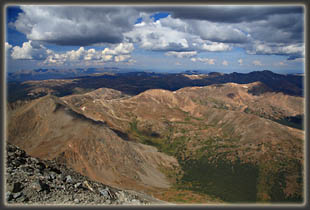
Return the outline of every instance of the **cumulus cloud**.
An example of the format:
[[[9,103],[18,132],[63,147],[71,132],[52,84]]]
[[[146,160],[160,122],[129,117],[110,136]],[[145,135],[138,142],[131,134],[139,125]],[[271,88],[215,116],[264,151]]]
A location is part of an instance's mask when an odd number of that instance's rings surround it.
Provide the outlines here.
[[[26,42],[25,41],[21,47],[17,46],[12,47],[12,51],[11,56],[13,59],[27,59],[42,60],[46,58],[47,54],[47,49],[42,45],[36,42],[29,40],[31,41]]]
[[[255,59],[252,63],[253,63],[253,65],[258,66],[262,66],[264,65],[260,62],[262,61],[256,60]]]
[[[22,46],[22,47],[17,46],[13,47],[13,50],[11,55],[13,59],[32,59],[31,53],[32,53],[31,41],[27,42],[24,42]]]
[[[9,56],[10,54],[11,48],[12,50],[12,45],[11,45],[7,42],[5,42],[5,50],[6,56]]]
[[[217,49],[225,51],[230,49],[234,46],[244,48],[250,54],[271,54],[288,56],[288,60],[296,59],[304,56],[303,50],[303,30],[303,7],[299,6],[272,6],[268,7],[264,6],[202,6],[198,7],[191,7],[191,12],[188,12],[188,8],[184,7],[176,8],[166,8],[172,13],[166,21],[161,21],[165,25],[181,31],[196,35],[203,40],[220,44]],[[214,50],[213,46],[209,47],[204,47],[205,50]],[[226,43],[231,46],[222,45]],[[295,48],[293,50],[287,50]]]
[[[246,34],[246,33],[241,31],[237,26],[229,24],[219,23],[215,23],[207,21],[195,20],[193,21],[188,21],[189,29],[193,33],[199,35],[203,40],[207,40],[215,42],[234,43],[244,43],[250,41],[250,35]]]
[[[78,48],[80,49],[68,51],[64,53],[57,53],[51,50],[48,50],[48,56],[43,63],[47,65],[62,65],[72,63],[77,64],[81,64],[86,61],[89,64],[102,64],[106,62],[123,62],[134,63],[136,60],[132,59],[130,53],[135,49],[131,43],[121,43],[117,45],[111,45],[111,47],[108,47],[103,50],[96,50],[93,48],[87,50],[83,47]]]
[[[141,48],[149,50],[177,51],[187,50],[189,48],[189,44],[187,40],[189,35],[187,33],[175,30],[169,27],[162,26],[161,21],[151,22],[143,22],[136,24],[133,30],[124,34],[132,41],[138,43]]]
[[[288,59],[293,59],[291,60],[298,58],[303,57],[305,52],[305,48],[303,43],[299,44],[290,44],[288,45],[281,43],[276,44],[272,43],[269,44],[267,43],[256,42],[248,48],[247,53],[251,54],[266,55],[284,55],[288,56]]]
[[[5,56],[7,60],[8,58],[7,62],[10,63],[12,58],[11,56],[12,48],[13,46],[7,42],[5,42]]]
[[[232,49],[230,45],[225,43],[206,40],[202,39],[200,35],[196,33],[191,24],[183,20],[178,19],[174,19],[169,16],[168,17],[154,22],[147,20],[135,25],[132,31],[125,33],[125,35],[129,40],[139,44],[140,47],[147,50],[162,51],[204,51],[226,51]],[[179,57],[183,53],[179,53]],[[169,52],[167,55],[171,55]]]
[[[210,52],[221,51],[227,51],[232,49],[228,44],[215,42],[206,42],[208,43],[204,43],[197,48],[199,48],[206,51],[212,51]]]
[[[88,61],[101,59],[100,58],[100,54],[95,51],[97,50],[93,49],[90,49],[85,53],[84,60]]]
[[[191,12],[188,12],[188,8],[184,7],[178,8],[169,8],[172,14],[161,21],[163,25],[185,33],[190,34],[192,39],[189,43],[197,50],[216,51],[225,51],[230,50],[234,47],[239,47],[245,49],[247,53],[261,55],[280,55],[287,56],[288,61],[304,57],[304,41],[303,37],[304,27],[303,7],[299,6],[281,6],[277,7],[253,6],[203,6],[201,7],[191,7]],[[194,42],[194,36],[197,36],[196,40]]]
[[[182,32],[189,33],[191,29],[190,26],[186,20],[184,20],[176,18],[172,18],[171,15],[169,15],[165,18],[160,20],[162,26],[170,28],[174,30],[180,31]]]
[[[136,63],[137,61],[135,59],[131,58],[127,61],[127,64],[131,65],[132,64]]]
[[[284,53],[292,54],[296,54],[300,53],[300,54],[304,55],[305,49],[304,50],[304,45],[302,44],[303,45],[297,44],[292,44],[290,45],[284,46],[279,48],[279,52],[280,51]]]
[[[224,42],[231,43],[240,43],[247,42],[247,36],[238,29],[227,25],[223,26],[222,24],[216,24],[206,21],[191,20],[191,21],[187,20],[175,19],[170,16],[166,18],[159,21],[163,27],[168,27],[176,31],[187,34],[186,38],[188,42],[190,47],[197,50],[210,51],[226,51],[232,48]]]
[[[8,50],[12,48],[12,44],[11,46],[8,42],[5,42],[5,49]]]
[[[28,39],[44,41],[60,45],[73,45],[84,46],[99,43],[119,43],[123,41],[123,33],[131,30],[136,19],[139,15],[137,11],[129,7],[124,7],[120,6],[114,7],[98,7],[91,6],[87,7],[83,6],[34,6],[20,6],[24,13],[20,13],[14,24],[17,30],[25,34]]]
[[[169,51],[164,54],[167,56],[173,56],[178,58],[182,58],[187,57],[187,58],[192,57],[198,54],[197,53],[196,51],[178,52],[174,51]]]
[[[117,49],[113,46],[106,49],[102,52],[93,51],[85,52],[71,52],[68,58],[62,53],[59,57],[63,56],[67,59],[71,56],[74,61],[76,56],[82,56],[82,60],[91,61],[97,60],[121,62],[125,60],[129,61],[128,55],[134,48],[133,43],[146,50],[157,51],[166,51],[165,56],[174,56],[178,58],[193,57],[192,52],[199,53],[203,51],[216,52],[230,51],[235,47],[243,48],[248,54],[267,55],[281,55],[286,56],[288,60],[294,60],[304,57],[303,22],[303,6],[259,6],[211,6],[171,7],[167,6],[159,7],[142,7],[104,6],[100,7],[88,6],[21,6],[22,12],[12,24],[19,31],[25,34],[27,38],[33,42],[37,40],[59,45],[68,45],[83,46],[105,44],[120,44]],[[40,53],[33,53],[39,50],[30,43],[16,47],[14,53],[15,59],[33,59]],[[169,12],[168,17],[155,21],[150,16],[158,12]],[[46,49],[41,51],[43,57],[38,59],[43,59],[47,56]],[[141,23],[135,24],[138,17],[142,18]],[[238,61],[239,65],[243,63]]]
[[[119,62],[127,60],[132,56],[129,55],[119,55],[114,57],[115,62]]]
[[[239,24],[240,29],[251,35],[251,41],[248,43],[238,45],[245,49],[247,53],[251,54],[264,55],[280,55],[287,56],[288,59],[291,60],[302,57],[304,57],[304,41],[303,34],[304,30],[303,23],[304,21],[302,13],[298,13],[286,14],[276,14],[269,16],[264,20],[256,21],[252,23],[250,22],[244,22]]]
[[[222,63],[222,65],[227,66],[228,66],[228,61],[224,60]]]
[[[199,62],[206,63],[212,65],[216,64],[215,63],[215,59],[203,58],[198,57],[196,58],[191,58],[191,61],[194,62]]]
[[[134,45],[131,43],[121,43],[119,44],[112,49],[108,48],[105,48],[102,52],[103,54],[110,55],[126,54],[130,54],[134,49]]]

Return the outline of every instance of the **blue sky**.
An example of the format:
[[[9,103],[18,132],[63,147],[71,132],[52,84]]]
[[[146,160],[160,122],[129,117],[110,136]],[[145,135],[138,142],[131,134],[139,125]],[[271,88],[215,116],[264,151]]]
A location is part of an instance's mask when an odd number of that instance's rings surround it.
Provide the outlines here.
[[[280,73],[300,73],[304,71],[304,33],[303,7],[297,6],[202,6],[156,7],[86,6],[9,6],[6,10],[7,16],[6,51],[8,72],[41,68],[83,68],[96,67],[100,68],[113,67],[171,72],[189,70],[197,70],[231,72],[247,72],[267,69]]]

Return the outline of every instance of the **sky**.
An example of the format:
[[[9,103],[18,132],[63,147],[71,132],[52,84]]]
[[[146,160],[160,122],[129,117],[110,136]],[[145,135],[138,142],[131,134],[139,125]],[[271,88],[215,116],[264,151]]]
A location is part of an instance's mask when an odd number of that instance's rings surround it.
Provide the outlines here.
[[[115,67],[123,69],[129,69],[148,70],[162,72],[170,72],[190,70],[228,72],[239,72],[243,73],[262,70],[269,70],[279,73],[304,73],[305,42],[304,37],[304,8],[300,6],[225,5],[171,6],[97,6],[81,6],[21,5],[19,6],[7,6],[6,11],[6,35],[5,46],[7,65],[7,72],[44,68],[70,69],[75,68],[100,68]]]

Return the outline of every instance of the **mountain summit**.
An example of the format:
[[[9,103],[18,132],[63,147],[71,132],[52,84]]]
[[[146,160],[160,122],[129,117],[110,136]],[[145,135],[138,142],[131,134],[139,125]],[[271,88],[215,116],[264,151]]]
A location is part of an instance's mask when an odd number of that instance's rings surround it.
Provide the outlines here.
[[[193,195],[198,192],[229,202],[270,201],[293,201],[302,199],[302,175],[304,134],[302,130],[287,126],[286,118],[303,115],[303,98],[267,91],[268,87],[260,82],[246,84],[227,83],[211,85],[203,87],[188,87],[173,91],[158,89],[148,90],[132,97],[117,90],[102,88],[90,92],[59,97],[48,95],[29,102],[11,111],[9,126],[9,142],[19,146],[31,155],[39,158],[60,160],[82,174],[102,183],[127,189],[141,190],[152,193],[161,199],[166,199],[182,189]],[[28,124],[19,124],[25,120]]]

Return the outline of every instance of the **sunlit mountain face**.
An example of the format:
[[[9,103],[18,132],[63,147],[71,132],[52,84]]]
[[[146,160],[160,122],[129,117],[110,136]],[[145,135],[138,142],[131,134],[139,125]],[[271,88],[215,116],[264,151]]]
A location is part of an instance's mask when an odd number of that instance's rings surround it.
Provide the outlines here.
[[[19,5],[6,7],[7,35],[5,40],[7,93],[6,105],[7,151],[10,162],[7,177],[13,170],[14,176],[6,179],[6,200],[11,204],[43,204],[84,203],[127,203],[123,194],[111,192],[130,190],[130,192],[160,203],[175,204],[249,204],[266,205],[283,204],[302,205],[305,199],[305,128],[304,123],[306,102],[304,59],[304,7],[299,5],[279,6],[222,5],[176,6],[130,6]],[[56,170],[58,175],[49,174],[54,170],[48,163],[70,169],[73,179],[60,175],[62,170]],[[82,192],[94,193],[96,200],[74,199],[71,195]],[[90,182],[74,183],[75,177],[82,177]],[[66,201],[56,196],[58,194],[70,195]],[[60,189],[53,187],[57,181],[66,187]],[[30,173],[31,178],[20,181],[17,177],[24,177]],[[28,180],[35,180],[38,174],[37,186]],[[142,204],[134,199],[130,198],[130,202]],[[35,166],[35,162],[48,164]],[[100,186],[108,186],[105,190]]]

